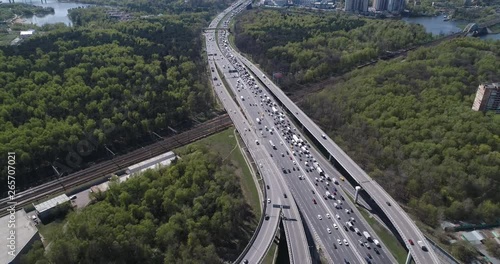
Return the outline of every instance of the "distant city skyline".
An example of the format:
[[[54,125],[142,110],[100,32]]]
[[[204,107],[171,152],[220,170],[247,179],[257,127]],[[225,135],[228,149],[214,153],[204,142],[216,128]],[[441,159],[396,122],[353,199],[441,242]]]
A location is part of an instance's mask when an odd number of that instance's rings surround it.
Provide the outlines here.
[[[401,12],[404,10],[405,6],[405,0],[374,0],[373,7],[376,11],[382,11],[397,12]]]
[[[344,11],[349,12],[368,12],[368,0],[345,0],[345,2]]]

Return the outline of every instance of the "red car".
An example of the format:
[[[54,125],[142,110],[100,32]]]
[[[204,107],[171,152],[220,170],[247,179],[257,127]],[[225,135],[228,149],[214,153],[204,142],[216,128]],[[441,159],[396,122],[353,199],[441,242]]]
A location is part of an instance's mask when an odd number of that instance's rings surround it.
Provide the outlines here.
[[[409,241],[410,245],[414,245],[414,241],[413,243],[412,239],[409,239]]]
[[[313,203],[316,204],[317,204],[316,200],[314,199],[313,198]]]

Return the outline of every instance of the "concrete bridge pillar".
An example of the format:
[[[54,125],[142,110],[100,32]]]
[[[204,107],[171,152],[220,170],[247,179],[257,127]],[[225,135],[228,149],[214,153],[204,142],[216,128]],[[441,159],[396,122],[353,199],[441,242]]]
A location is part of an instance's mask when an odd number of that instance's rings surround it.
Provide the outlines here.
[[[358,199],[359,193],[359,192],[362,188],[360,186],[356,186],[355,189],[355,202],[356,204]]]
[[[410,264],[412,259],[412,256],[409,250],[408,255],[406,259],[405,264]]]

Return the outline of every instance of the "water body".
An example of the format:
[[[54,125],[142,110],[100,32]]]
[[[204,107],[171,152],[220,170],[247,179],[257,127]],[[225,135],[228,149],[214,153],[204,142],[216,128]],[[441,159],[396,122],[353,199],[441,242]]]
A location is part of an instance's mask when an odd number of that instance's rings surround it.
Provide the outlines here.
[[[39,26],[44,26],[42,25],[48,24],[63,23],[69,26],[72,25],[70,20],[68,16],[68,10],[73,8],[89,6],[88,4],[74,3],[61,3],[56,0],[43,0],[43,4],[41,0],[26,0],[22,3],[32,4],[38,6],[46,7],[50,7],[54,8],[54,14],[49,14],[42,17],[38,17],[34,16],[30,18],[24,18],[24,24],[35,24]],[[16,1],[17,4],[20,1]]]
[[[442,34],[446,35],[462,31],[459,25],[456,21],[443,21],[444,17],[442,16],[428,17],[410,17],[412,18],[406,17],[402,18],[403,21],[414,24],[421,24],[425,28],[428,33],[432,33],[434,35],[438,35]],[[500,34],[489,34],[479,37],[482,39],[487,39],[500,40]]]

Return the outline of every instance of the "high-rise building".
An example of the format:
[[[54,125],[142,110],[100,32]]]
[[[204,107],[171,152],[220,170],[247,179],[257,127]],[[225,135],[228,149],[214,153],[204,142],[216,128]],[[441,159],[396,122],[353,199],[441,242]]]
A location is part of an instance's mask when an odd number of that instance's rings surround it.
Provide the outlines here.
[[[344,11],[349,12],[360,12],[360,13],[369,11],[368,10],[368,0],[345,0],[345,2]]]
[[[401,12],[404,10],[405,4],[405,0],[388,0],[387,9],[390,12]]]
[[[374,0],[373,5],[374,9],[377,11],[385,11],[387,9],[388,1],[389,0]]]
[[[500,113],[500,83],[492,83],[490,84],[482,84],[478,87],[472,109],[476,111],[495,111],[496,113]]]
[[[353,1],[355,0],[345,0],[344,11],[348,12],[352,12],[353,11],[352,7],[353,9]]]

